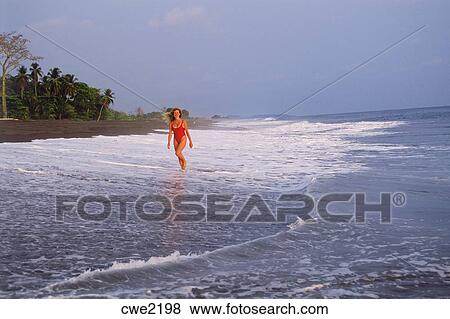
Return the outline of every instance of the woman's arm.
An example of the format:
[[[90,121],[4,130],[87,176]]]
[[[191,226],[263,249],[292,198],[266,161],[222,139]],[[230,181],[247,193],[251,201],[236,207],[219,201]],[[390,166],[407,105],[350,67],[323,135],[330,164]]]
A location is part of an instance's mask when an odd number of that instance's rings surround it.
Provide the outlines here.
[[[169,129],[168,140],[167,148],[170,149],[170,144],[172,137],[172,126],[170,121],[169,125]]]
[[[188,138],[190,143],[189,142],[189,147],[191,148],[193,147],[193,143],[188,129],[187,121],[185,119],[184,121],[184,129],[185,127],[186,134]]]

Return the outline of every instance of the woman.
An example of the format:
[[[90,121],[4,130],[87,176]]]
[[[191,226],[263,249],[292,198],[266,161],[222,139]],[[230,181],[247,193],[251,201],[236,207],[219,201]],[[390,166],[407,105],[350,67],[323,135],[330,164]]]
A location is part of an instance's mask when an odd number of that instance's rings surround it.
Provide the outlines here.
[[[170,119],[169,128],[168,144],[167,146],[170,150],[170,144],[172,136],[172,131],[174,134],[174,145],[175,153],[179,160],[180,167],[184,171],[186,168],[187,163],[185,158],[182,153],[183,150],[187,143],[186,136],[189,140],[189,145],[191,149],[193,147],[193,143],[190,135],[188,129],[187,121],[181,118],[182,116],[182,112],[180,108],[176,107],[171,110],[169,114]]]

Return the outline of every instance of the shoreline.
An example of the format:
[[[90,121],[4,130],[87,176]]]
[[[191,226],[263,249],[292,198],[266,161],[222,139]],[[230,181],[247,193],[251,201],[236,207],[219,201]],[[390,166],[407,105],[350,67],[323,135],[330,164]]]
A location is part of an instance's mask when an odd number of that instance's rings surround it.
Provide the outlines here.
[[[164,121],[159,119],[149,119],[147,120],[135,120],[131,121],[125,120],[106,120],[98,122],[94,121],[58,120],[28,120],[0,121],[0,143],[11,142],[30,142],[37,139],[66,138],[88,138],[100,135],[108,136],[129,135],[145,135],[149,133],[157,133],[155,129],[166,129],[168,124]],[[191,129],[206,129],[210,127],[214,120],[206,118],[191,118],[187,120]]]

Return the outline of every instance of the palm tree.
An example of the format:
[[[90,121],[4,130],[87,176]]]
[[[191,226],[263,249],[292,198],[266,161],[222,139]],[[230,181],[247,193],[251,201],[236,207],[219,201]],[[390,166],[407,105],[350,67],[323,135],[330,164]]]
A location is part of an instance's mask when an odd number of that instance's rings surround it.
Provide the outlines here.
[[[59,68],[55,67],[55,68],[50,69],[48,73],[48,79],[47,77],[49,88],[48,86],[50,95],[55,96],[55,97],[59,95],[61,87],[61,83],[62,81],[60,76],[62,72]]]
[[[32,80],[34,87],[35,98],[37,98],[38,92],[37,94],[37,89],[39,82],[39,78],[43,75],[42,70],[38,63],[34,62],[36,63],[32,63],[30,69],[29,68],[30,74],[30,76]]]
[[[27,87],[28,83],[28,79],[27,70],[25,66],[21,66],[18,70],[17,79],[20,90],[20,95],[22,100],[23,98],[24,91]]]
[[[63,85],[62,85],[64,93],[64,97],[66,98],[66,102],[69,99],[73,99],[76,93],[76,84],[78,79],[72,74],[65,74],[62,79],[63,81],[62,80]]]
[[[29,77],[30,77],[33,84],[34,90],[34,96],[31,97],[31,103],[33,107],[34,112],[39,116],[41,116],[42,110],[42,106],[40,102],[39,100],[38,102],[38,90],[40,77],[42,77],[43,73],[41,68],[38,63],[34,62],[29,69],[30,72]]]
[[[56,106],[57,104],[58,116],[61,120],[64,111],[65,97],[64,86],[63,88],[64,80],[61,76],[61,70],[56,67],[49,70],[48,75],[48,90],[50,94],[54,99]]]
[[[44,75],[42,78],[41,84],[42,92],[45,96],[50,97],[50,82],[49,77],[48,75]]]
[[[110,104],[113,104],[114,102],[114,96],[113,92],[109,89],[106,89],[104,93],[101,97],[100,103],[101,101],[101,107],[97,121],[97,123],[100,119],[102,112],[103,108],[108,108]]]

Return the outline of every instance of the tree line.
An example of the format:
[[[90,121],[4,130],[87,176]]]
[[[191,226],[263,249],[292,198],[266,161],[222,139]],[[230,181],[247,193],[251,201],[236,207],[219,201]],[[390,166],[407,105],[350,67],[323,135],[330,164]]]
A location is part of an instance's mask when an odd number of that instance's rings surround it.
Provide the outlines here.
[[[95,120],[106,119],[114,115],[112,110],[110,110],[110,106],[114,101],[114,94],[110,89],[102,90],[90,86],[86,83],[78,81],[74,74],[63,74],[59,68],[55,67],[50,69],[45,75],[38,63],[34,61],[28,69],[22,65],[17,69],[17,74],[11,76],[7,76],[6,83],[6,99],[8,107],[8,116],[20,119],[72,119]]]

